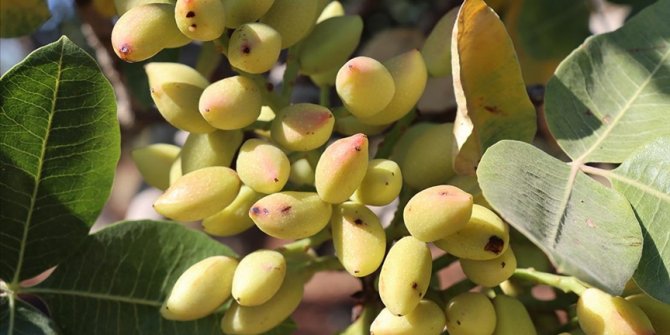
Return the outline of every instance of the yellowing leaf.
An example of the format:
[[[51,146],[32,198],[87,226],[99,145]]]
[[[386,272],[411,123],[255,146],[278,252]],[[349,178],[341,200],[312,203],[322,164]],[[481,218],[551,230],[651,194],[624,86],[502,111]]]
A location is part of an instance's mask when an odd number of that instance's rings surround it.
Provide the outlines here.
[[[532,140],[536,130],[536,119],[535,110],[528,97],[512,42],[498,16],[481,0],[466,0],[461,9],[452,36],[452,64],[456,99],[458,107],[454,130],[457,148],[455,155],[454,168],[459,174],[473,175],[481,157],[486,148],[503,139],[514,139],[528,142]]]

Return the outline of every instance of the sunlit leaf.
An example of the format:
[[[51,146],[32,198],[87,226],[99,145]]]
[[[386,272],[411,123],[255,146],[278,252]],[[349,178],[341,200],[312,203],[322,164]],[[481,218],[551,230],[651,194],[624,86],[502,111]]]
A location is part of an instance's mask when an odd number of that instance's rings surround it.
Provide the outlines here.
[[[561,272],[575,276],[582,280],[615,294],[620,294],[637,267],[642,251],[642,235],[640,227],[628,202],[622,195],[586,175],[576,166],[561,162],[529,144],[515,141],[501,141],[486,152],[477,171],[480,186],[486,199],[503,218],[544,251]]]
[[[24,291],[37,294],[47,302],[57,324],[72,334],[221,334],[219,324],[221,315],[214,315],[191,322],[177,322],[163,319],[159,313],[160,307],[178,277],[190,266],[207,257],[215,255],[235,255],[229,248],[198,231],[190,230],[177,223],[153,221],[132,221],[115,224],[90,236],[78,253],[60,265],[46,281],[34,288]]]
[[[0,79],[0,171],[3,176],[0,180],[0,221],[0,278],[8,282],[18,282],[36,275],[57,264],[83,240],[99,214],[110,192],[116,165],[120,155],[120,138],[114,95],[111,86],[91,57],[65,37],[56,42],[35,51]]]
[[[666,137],[653,142],[642,148],[626,160],[609,175],[614,188],[623,194],[631,203],[643,228],[644,242],[642,259],[634,278],[637,284],[650,295],[670,305],[670,138]]]
[[[513,46],[503,24],[495,13],[481,0],[466,0],[459,13],[452,37],[452,65],[455,94],[458,108],[454,129],[458,150],[454,163],[457,173],[473,175],[483,152],[490,146],[502,139],[514,139],[524,141],[531,141],[536,131],[536,123],[535,110],[527,94]]]
[[[670,13],[670,1],[662,0],[651,6],[629,21],[620,30],[590,38],[563,62],[547,85],[545,110],[549,127],[562,149],[578,164],[593,162],[603,162],[620,163],[639,147],[658,137],[670,135],[670,27],[668,20]]]

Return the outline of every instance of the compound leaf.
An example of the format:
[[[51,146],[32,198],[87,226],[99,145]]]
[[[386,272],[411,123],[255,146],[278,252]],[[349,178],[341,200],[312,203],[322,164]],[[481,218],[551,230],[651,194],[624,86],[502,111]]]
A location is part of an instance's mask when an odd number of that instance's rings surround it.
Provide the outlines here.
[[[116,165],[120,155],[120,135],[113,89],[92,58],[64,36],[58,41],[35,51],[0,79],[0,170],[3,177],[0,181],[0,220],[2,231],[0,235],[0,279],[14,283],[32,277],[57,264],[81,243],[100,212],[110,192]]]
[[[642,254],[642,233],[633,211],[626,198],[614,190],[598,182],[581,172],[579,167],[561,162],[529,144],[515,141],[502,141],[489,148],[483,157],[477,172],[481,189],[486,199],[503,218],[543,250],[562,273],[567,273],[613,294],[620,294],[626,283],[633,275]]]
[[[643,228],[644,243],[642,259],[634,276],[636,283],[648,294],[670,305],[670,138],[666,137],[657,140],[640,149],[609,174],[613,187],[625,196],[631,203]]]
[[[670,0],[662,0],[649,7],[630,20],[620,29],[614,32],[591,37],[579,48],[563,61],[547,85],[545,107],[549,128],[563,150],[578,164],[593,162],[620,163],[639,147],[661,136],[670,136],[670,53],[670,26],[666,23],[670,15]]]
[[[126,221],[103,229],[90,236],[76,254],[60,265],[47,280],[34,288],[27,288],[24,292],[38,294],[47,302],[57,324],[69,333],[76,334],[220,334],[220,315],[214,315],[191,322],[177,322],[163,319],[159,312],[160,307],[177,279],[188,267],[209,256],[218,255],[236,256],[232,250],[201,232],[189,229],[177,223],[154,221]]]

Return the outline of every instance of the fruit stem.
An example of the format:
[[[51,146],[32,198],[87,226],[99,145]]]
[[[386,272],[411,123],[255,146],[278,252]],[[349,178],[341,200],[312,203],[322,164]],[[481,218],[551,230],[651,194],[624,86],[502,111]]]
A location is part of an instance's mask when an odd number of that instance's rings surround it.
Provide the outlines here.
[[[403,215],[404,209],[407,203],[413,196],[413,192],[405,185],[400,192],[398,205],[394,216],[389,225],[385,230],[386,232],[386,239],[389,246],[393,244],[393,242],[401,237],[409,234],[403,220]]]
[[[519,268],[514,271],[513,278],[531,282],[537,284],[543,284],[551,286],[561,290],[566,293],[572,292],[580,296],[587,288],[587,286],[580,282],[577,278],[569,276],[565,276],[542,272],[531,268],[524,269]]]
[[[433,260],[433,263],[432,268],[434,272],[442,269],[448,266],[458,259],[458,258],[450,254],[446,253],[442,255]]]
[[[218,52],[216,45],[212,42],[204,42],[201,47],[196,63],[195,69],[202,75],[209,80],[214,72],[218,66],[222,58],[220,52]]]
[[[286,68],[283,77],[283,82],[280,95],[280,108],[290,105],[292,93],[299,70],[298,57],[298,50],[297,46],[289,47],[286,62]]]
[[[319,102],[320,105],[325,107],[330,108],[330,87],[328,86],[321,86],[319,87],[320,91],[320,95]]]
[[[414,109],[406,115],[395,123],[393,127],[387,133],[383,141],[380,145],[374,158],[381,159],[387,159],[389,158],[396,143],[399,139],[409,127],[412,122],[416,119],[417,115]]]
[[[380,309],[373,303],[363,305],[360,313],[353,323],[344,330],[336,334],[339,335],[356,335],[369,334],[369,330],[370,326],[374,320]]]
[[[13,334],[14,332],[15,315],[16,305],[15,307],[16,301],[16,296],[12,293],[8,295],[9,301],[9,319],[8,330],[7,334]]]
[[[459,294],[470,290],[477,285],[469,280],[464,279],[459,282],[455,283],[441,292],[442,297],[445,302],[449,302],[451,299]]]
[[[337,257],[333,255],[324,256],[315,258],[311,261],[305,265],[305,270],[310,273],[313,273],[325,271],[336,271],[343,270],[343,266],[337,258]]]
[[[331,234],[329,228],[327,227],[315,235],[292,242],[284,245],[276,250],[285,253],[301,253],[313,248],[317,247],[325,242],[331,238]]]
[[[230,37],[228,34],[224,33],[219,38],[214,40],[213,43],[215,47],[215,49],[219,51],[222,54],[227,56],[229,41]]]

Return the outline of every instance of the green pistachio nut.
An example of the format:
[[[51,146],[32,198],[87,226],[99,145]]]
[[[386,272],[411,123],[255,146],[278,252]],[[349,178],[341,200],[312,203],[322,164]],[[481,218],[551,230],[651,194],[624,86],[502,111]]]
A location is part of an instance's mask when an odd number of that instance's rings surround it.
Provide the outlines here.
[[[446,237],[434,242],[436,246],[460,258],[476,260],[487,260],[499,257],[506,251],[509,245],[509,227],[504,221],[488,208],[475,204],[472,209],[472,213],[470,219],[465,227]]]
[[[216,236],[232,236],[242,232],[254,226],[254,222],[249,216],[249,210],[254,203],[264,196],[245,185],[242,185],[236,197],[233,202],[220,211],[213,215],[205,218],[202,222],[203,230],[208,234]]]
[[[484,294],[477,292],[464,292],[454,297],[447,303],[446,310],[446,321],[447,329],[450,335],[489,335],[494,332],[496,325],[496,312],[490,299]]]
[[[167,144],[153,144],[151,145],[135,149],[131,153],[134,162],[144,180],[149,185],[165,191],[170,185],[170,170],[172,165],[178,157],[181,150],[178,146]]]
[[[274,141],[286,149],[293,151],[307,151],[318,148],[326,143],[331,136],[335,121],[333,115],[328,108],[319,105],[308,103],[300,103],[288,106],[279,111],[272,123],[271,130],[271,135]]]
[[[242,258],[235,272],[232,283],[232,296],[239,305],[244,306],[256,306],[264,304],[268,301],[277,293],[285,279],[286,271],[286,261],[283,255],[277,251],[269,250],[257,250]]]
[[[412,335],[416,334],[427,335],[437,335],[441,334],[446,322],[443,310],[435,303],[429,300],[422,300],[413,311],[403,316],[394,315],[388,308],[383,309],[374,320],[370,327],[370,335]]]
[[[352,202],[346,202],[334,207],[331,222],[332,237],[336,255],[348,273],[356,277],[366,276],[377,270],[383,261],[386,250],[386,235],[378,217],[363,204]]]
[[[303,192],[287,191],[268,195],[257,201],[250,209],[249,215],[258,227],[267,234],[274,237],[284,239],[297,239],[309,237],[321,231],[328,223],[331,217],[332,211],[331,205],[321,200],[317,194],[313,192]]]
[[[383,263],[379,277],[379,293],[382,301],[391,313],[398,316],[407,315],[414,310],[427,291],[430,280],[432,267],[432,260],[429,247],[423,242],[411,236],[406,236],[398,241],[391,247]]]
[[[195,320],[210,315],[230,297],[233,277],[238,261],[226,256],[212,256],[198,262],[190,267],[178,278],[160,311],[163,317],[170,320],[184,321]]]
[[[280,191],[288,181],[290,170],[290,162],[287,156],[282,150],[270,143],[259,139],[248,139],[241,147],[237,158],[236,165],[239,176],[243,183],[258,192],[268,194]]]
[[[349,137],[340,139],[334,142],[327,147],[321,156],[318,162],[315,173],[315,186],[318,194],[325,201],[331,203],[340,203],[346,201],[360,185],[367,171],[368,161],[368,139],[366,135],[362,134],[356,134]]]
[[[165,48],[174,48],[188,44],[191,40],[182,34],[177,27],[174,17],[175,6],[171,4],[159,3],[149,3],[134,7],[123,14],[115,24],[111,34],[112,46],[119,59],[129,62],[137,62],[149,59]]]
[[[190,39],[201,41],[210,41],[216,39],[223,34],[225,27],[225,8],[222,0],[176,0],[174,17],[178,27],[181,32]]]
[[[588,288],[581,295],[577,304],[577,316],[581,329],[588,335],[651,335],[660,334],[655,331],[651,322],[640,307],[630,301],[618,296],[613,296],[596,288]]]
[[[359,118],[363,118],[370,117],[380,112],[388,106],[395,94],[396,89],[394,79],[391,74],[383,64],[372,58],[363,56],[359,56],[350,60],[343,65],[337,73],[335,84],[338,95],[346,109],[353,115]]]
[[[176,180],[154,203],[154,208],[158,213],[175,220],[185,222],[201,220],[218,212],[230,204],[235,198],[239,191],[240,181],[235,171],[226,167],[207,167],[185,174]]]
[[[289,48],[304,38],[311,32],[315,25],[320,11],[318,1],[312,0],[275,0],[270,8],[260,20],[260,22],[269,25],[281,34],[282,49]]]
[[[330,18],[316,25],[313,31],[302,41],[298,57],[301,71],[306,74],[311,74],[320,73],[342,64],[349,58],[359,44],[363,28],[363,22],[360,16],[354,15],[349,15],[345,16],[338,16]]]
[[[268,71],[274,66],[278,59],[281,49],[281,36],[277,31],[268,25],[261,23],[247,23],[236,28],[229,40],[227,56],[232,66],[247,73],[258,74]]]
[[[260,114],[262,106],[262,98],[260,90],[252,80],[243,76],[233,76],[218,81],[207,86],[200,97],[198,105],[200,113],[205,120],[214,127],[219,129],[228,130],[239,129],[250,125],[257,120]]]
[[[391,101],[383,110],[369,117],[364,118],[360,118],[360,122],[373,125],[386,125],[398,120],[409,113],[419,100],[423,93],[428,77],[426,67],[423,58],[418,50],[412,50],[401,54],[383,62],[383,64],[387,69],[393,78],[395,87],[395,92]]]
[[[488,260],[475,260],[461,259],[460,262],[462,269],[468,279],[477,284],[486,287],[494,287],[511,277],[517,266],[516,259],[511,247],[508,247],[506,251],[496,258]]]
[[[148,79],[152,98],[157,108],[166,121],[177,128],[193,133],[209,133],[216,129],[208,124],[198,111],[198,102],[203,91],[209,84],[206,78],[189,66],[177,63],[154,63],[145,64],[145,69]]]
[[[183,173],[188,173],[204,167],[215,166],[225,166],[230,167],[235,154],[241,145],[243,138],[243,133],[239,130],[218,130],[205,134],[197,134],[193,133],[189,134],[182,148],[181,156]]]
[[[465,227],[470,219],[473,207],[473,199],[472,195],[454,186],[448,185],[438,185],[423,190],[413,196],[408,202],[404,209],[403,216],[405,224],[411,235],[424,242],[432,242],[446,237],[457,232]]]
[[[382,206],[390,204],[393,200],[397,198],[402,188],[403,179],[400,167],[394,161],[386,159],[374,159],[369,162],[367,170],[364,179],[351,197],[352,200],[368,205],[375,206]]]

